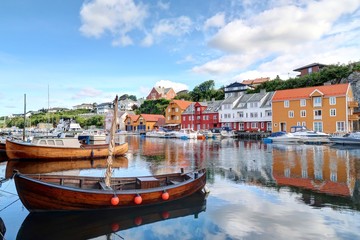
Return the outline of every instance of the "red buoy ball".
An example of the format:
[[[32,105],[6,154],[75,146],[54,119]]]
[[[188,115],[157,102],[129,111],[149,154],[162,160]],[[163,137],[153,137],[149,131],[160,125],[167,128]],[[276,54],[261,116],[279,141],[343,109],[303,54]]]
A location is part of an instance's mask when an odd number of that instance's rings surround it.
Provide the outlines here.
[[[116,232],[119,231],[120,227],[118,223],[113,223],[111,226],[112,232]]]
[[[138,205],[142,203],[142,197],[139,195],[137,195],[134,199],[135,204],[139,204]]]
[[[135,218],[134,221],[135,225],[139,226],[140,225],[141,225],[143,220],[142,217],[139,216]]]
[[[164,201],[165,199],[165,201],[169,199],[169,193],[167,192],[163,192],[161,196]]]
[[[170,213],[167,211],[163,211],[165,212],[161,212],[163,213],[161,214],[163,219],[168,219],[170,217]]]
[[[114,207],[115,206],[119,204],[119,198],[116,196],[115,196],[111,198],[111,203]]]

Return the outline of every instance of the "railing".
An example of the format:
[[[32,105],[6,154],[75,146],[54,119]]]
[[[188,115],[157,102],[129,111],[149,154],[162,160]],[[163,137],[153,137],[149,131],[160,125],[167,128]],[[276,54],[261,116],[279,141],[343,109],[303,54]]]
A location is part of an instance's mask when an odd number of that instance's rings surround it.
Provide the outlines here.
[[[355,108],[359,106],[358,102],[356,101],[349,101],[348,103],[348,107],[351,108]]]
[[[351,121],[355,121],[359,120],[359,116],[354,114],[350,115],[348,115],[348,119]]]

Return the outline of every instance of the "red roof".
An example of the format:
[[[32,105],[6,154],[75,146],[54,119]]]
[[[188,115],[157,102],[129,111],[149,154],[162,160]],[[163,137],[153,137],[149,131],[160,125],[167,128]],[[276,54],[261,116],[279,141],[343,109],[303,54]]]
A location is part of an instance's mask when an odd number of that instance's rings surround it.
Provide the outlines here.
[[[166,118],[162,115],[158,114],[141,114],[142,118],[143,117],[145,121],[150,122],[156,122],[160,119],[158,118]]]
[[[172,100],[172,102],[176,104],[183,110],[185,110],[188,106],[192,104],[194,102],[189,101],[179,100]]]
[[[140,115],[134,115],[130,114],[129,113],[128,118],[129,116],[132,121],[136,121]]]
[[[303,99],[311,97],[311,94],[315,91],[321,92],[322,93],[324,97],[335,96],[345,96],[347,92],[349,87],[348,83],[345,84],[327,85],[311,87],[282,90],[277,90],[274,95],[272,101],[279,101],[295,99]]]
[[[248,85],[255,84],[261,84],[261,83],[269,81],[271,79],[268,77],[264,78],[258,78],[251,80],[244,80],[243,79],[242,84]]]

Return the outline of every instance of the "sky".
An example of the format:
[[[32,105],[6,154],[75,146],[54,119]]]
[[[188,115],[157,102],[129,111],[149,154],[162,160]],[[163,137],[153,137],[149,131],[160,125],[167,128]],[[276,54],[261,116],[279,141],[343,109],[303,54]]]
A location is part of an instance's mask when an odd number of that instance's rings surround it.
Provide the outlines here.
[[[24,113],[24,98],[26,94],[26,112],[56,107],[71,108],[82,103],[102,103],[112,101],[116,95],[129,94],[144,99],[154,86],[172,87],[175,91],[190,90],[208,80],[214,80],[216,89],[234,82],[263,77],[275,78],[278,74],[284,80],[299,74],[291,70],[315,62],[325,64],[346,64],[360,60],[360,0],[172,0],[37,0],[1,0],[0,5],[0,116]]]

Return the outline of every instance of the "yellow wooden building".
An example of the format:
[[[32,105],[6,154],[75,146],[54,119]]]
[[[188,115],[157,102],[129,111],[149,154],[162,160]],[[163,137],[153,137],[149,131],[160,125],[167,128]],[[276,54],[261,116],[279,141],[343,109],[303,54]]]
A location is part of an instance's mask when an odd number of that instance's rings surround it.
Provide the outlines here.
[[[350,84],[339,84],[335,85],[327,85],[312,87],[292,89],[282,90],[276,91],[272,99],[272,116],[273,132],[280,131],[289,131],[292,126],[300,125],[316,131],[320,131],[328,133],[343,133],[353,131],[353,122],[358,120],[359,117],[353,113],[354,107],[358,107],[358,103],[354,99],[353,92]]]
[[[165,127],[168,127],[173,129],[180,128],[181,124],[181,115],[190,104],[194,102],[189,101],[179,100],[172,100],[169,104],[165,110]]]

